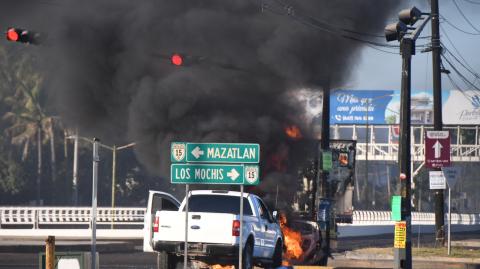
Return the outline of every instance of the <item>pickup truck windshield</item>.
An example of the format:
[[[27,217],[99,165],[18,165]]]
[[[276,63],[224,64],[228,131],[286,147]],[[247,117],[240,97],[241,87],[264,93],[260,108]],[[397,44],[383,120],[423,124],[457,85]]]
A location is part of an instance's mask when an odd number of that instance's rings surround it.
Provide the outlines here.
[[[222,213],[239,214],[240,208],[240,202],[239,197],[234,196],[218,195],[192,195],[189,200],[189,212],[201,212],[218,213]],[[250,204],[247,198],[243,198],[243,211],[244,215],[253,215]]]

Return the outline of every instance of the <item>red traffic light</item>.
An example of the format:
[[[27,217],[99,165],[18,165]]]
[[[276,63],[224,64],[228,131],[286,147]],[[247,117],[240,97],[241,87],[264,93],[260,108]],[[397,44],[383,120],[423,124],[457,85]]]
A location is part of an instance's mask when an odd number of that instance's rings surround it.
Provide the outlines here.
[[[37,32],[27,30],[13,27],[9,27],[7,30],[6,34],[6,38],[8,41],[25,43],[37,45],[40,44],[43,39],[41,34]]]
[[[20,38],[19,31],[17,29],[13,28],[9,28],[7,31],[6,36],[7,40],[16,42],[19,41],[19,36]]]
[[[342,166],[343,167],[348,166],[349,162],[348,153],[344,153],[342,152],[340,153],[339,154],[339,158],[338,158],[340,166]]]
[[[171,57],[171,61],[173,65],[180,66],[183,64],[183,57],[179,54],[173,54]]]

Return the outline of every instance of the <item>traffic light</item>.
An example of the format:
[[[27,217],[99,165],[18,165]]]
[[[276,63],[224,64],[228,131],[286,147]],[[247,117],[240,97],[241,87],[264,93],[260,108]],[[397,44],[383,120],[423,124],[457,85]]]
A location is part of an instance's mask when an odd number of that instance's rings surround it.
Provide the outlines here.
[[[40,37],[41,37],[40,33],[39,33],[18,28],[11,27],[7,29],[6,34],[6,38],[8,41],[25,43],[30,44],[36,44],[34,45],[40,44]]]
[[[184,59],[183,55],[175,53],[171,56],[171,63],[176,66],[182,66],[184,63]]]
[[[205,57],[181,53],[176,53],[176,52],[171,54],[168,58],[169,58],[171,64],[175,66],[182,67],[192,66],[204,63],[207,63]]]
[[[339,164],[341,167],[345,167],[349,165],[349,157],[347,152],[340,152],[339,155],[338,159],[339,163]]]

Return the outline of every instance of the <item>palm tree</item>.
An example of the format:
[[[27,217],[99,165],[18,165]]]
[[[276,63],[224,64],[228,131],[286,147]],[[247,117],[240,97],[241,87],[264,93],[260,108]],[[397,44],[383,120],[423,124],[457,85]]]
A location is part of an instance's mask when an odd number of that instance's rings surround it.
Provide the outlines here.
[[[22,99],[17,100],[17,105],[12,104],[12,111],[7,112],[3,117],[4,119],[9,121],[12,125],[5,130],[11,138],[12,144],[22,146],[23,148],[22,160],[27,159],[29,151],[30,144],[36,144],[37,148],[37,177],[36,182],[37,196],[36,194],[37,205],[40,205],[40,189],[42,173],[42,132],[43,132],[48,120],[43,111],[38,104],[38,86],[30,88],[21,86],[24,95]]]
[[[36,194],[37,205],[40,204],[40,189],[42,174],[42,145],[44,141],[42,139],[44,133],[48,134],[54,143],[52,119],[46,115],[45,110],[41,105],[41,92],[43,80],[41,75],[33,70],[31,59],[27,54],[17,60],[14,64],[2,66],[0,73],[4,80],[4,87],[8,87],[10,91],[13,95],[5,97],[5,102],[11,109],[3,115],[3,119],[8,121],[11,125],[6,129],[6,133],[11,137],[12,144],[22,146],[23,150],[22,156],[22,160],[26,160],[28,156],[30,145],[34,143],[37,147],[37,177],[36,182],[37,196]],[[53,153],[52,159],[54,164],[55,162]],[[52,170],[52,173],[56,171]]]

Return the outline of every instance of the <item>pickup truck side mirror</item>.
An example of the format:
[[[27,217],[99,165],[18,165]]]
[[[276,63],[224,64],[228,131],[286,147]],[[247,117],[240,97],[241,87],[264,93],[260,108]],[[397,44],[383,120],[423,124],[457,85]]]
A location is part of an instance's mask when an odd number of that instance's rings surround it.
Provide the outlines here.
[[[277,212],[276,210],[272,212],[272,215],[275,222],[279,221],[278,220],[278,210]]]

